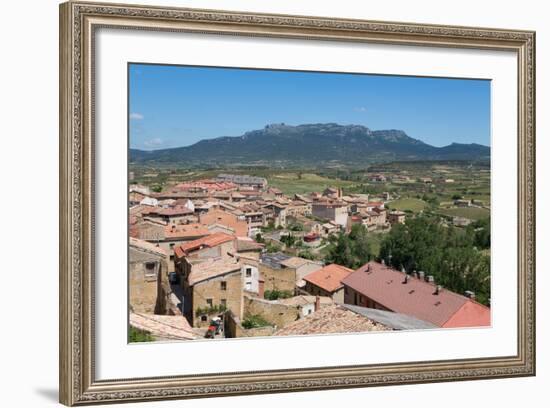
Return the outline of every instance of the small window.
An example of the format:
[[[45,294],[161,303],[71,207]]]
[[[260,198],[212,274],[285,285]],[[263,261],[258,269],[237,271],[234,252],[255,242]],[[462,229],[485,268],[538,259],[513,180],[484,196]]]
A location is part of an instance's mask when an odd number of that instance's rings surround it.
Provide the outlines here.
[[[220,284],[221,290],[225,290],[223,291],[227,290],[227,282],[225,281],[224,281],[220,282]]]
[[[145,272],[146,276],[155,276],[156,274],[156,269],[157,263],[155,262],[146,262],[145,265]]]
[[[252,275],[252,268],[246,268],[246,277],[251,277]]]
[[[202,315],[201,317],[201,321],[204,322],[208,321],[207,320],[207,316],[206,315]]]
[[[206,302],[208,306],[212,307],[213,305],[213,300],[211,298],[207,298],[209,299],[206,299]]]
[[[175,243],[170,243],[169,245],[171,249],[175,246]]]

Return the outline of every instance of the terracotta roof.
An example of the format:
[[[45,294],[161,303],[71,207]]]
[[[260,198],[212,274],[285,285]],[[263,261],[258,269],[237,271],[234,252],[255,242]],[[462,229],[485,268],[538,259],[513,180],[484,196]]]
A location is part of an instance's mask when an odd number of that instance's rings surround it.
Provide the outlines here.
[[[167,225],[165,228],[165,238],[178,238],[187,239],[199,237],[204,236],[209,234],[208,229],[203,225],[196,223],[191,224],[171,225]]]
[[[248,239],[238,238],[236,242],[237,242],[237,250],[238,252],[243,251],[260,251],[264,248],[264,244],[262,244],[252,240],[253,239]]]
[[[155,244],[139,239],[131,237],[130,236],[129,243],[130,247],[132,247],[145,251],[161,256],[167,256],[166,252]]]
[[[299,257],[292,257],[288,259],[281,262],[282,265],[292,268],[297,268],[305,264],[312,263],[317,263],[317,262],[303,258]],[[319,263],[320,267],[323,263]]]
[[[221,224],[231,228],[235,231],[235,235],[244,237],[248,237],[248,223],[244,220],[239,220],[237,216],[229,212],[219,209],[212,209],[206,213],[201,215],[199,221],[202,224],[207,226],[213,224]]]
[[[184,215],[193,214],[193,211],[184,206],[179,205],[181,206],[176,206],[169,208],[164,209],[164,208],[160,209],[157,213],[160,215],[165,216],[171,216]]]
[[[236,237],[233,235],[226,234],[221,232],[219,232],[188,242],[184,243],[176,247],[174,250],[175,255],[181,258],[182,257],[187,255],[191,252],[205,247],[211,248],[222,244],[226,242],[233,241]]]
[[[385,326],[375,322],[363,316],[338,305],[324,307],[317,311],[284,327],[273,334],[276,336],[301,335],[347,333],[392,330]]]
[[[330,264],[318,270],[308,274],[302,279],[328,292],[333,292],[339,289],[343,286],[341,281],[354,271],[338,264]]]
[[[216,277],[241,270],[241,265],[233,260],[228,261],[215,259],[210,260],[205,262],[193,264],[191,271],[188,277],[188,282],[190,286],[192,286],[200,282]]]
[[[458,327],[490,325],[490,309],[465,297],[445,289],[440,290],[436,295],[436,288],[433,284],[417,278],[409,277],[407,283],[403,283],[405,279],[405,274],[382,264],[375,262],[369,262],[343,279],[342,284],[350,287],[391,311],[415,317],[441,327]],[[453,323],[453,318],[458,326],[448,326],[447,322]],[[466,303],[472,303],[476,306],[463,307]]]
[[[301,295],[292,297],[278,300],[279,303],[287,305],[302,306],[310,304],[314,304],[316,301],[316,296],[306,295]],[[324,296],[319,296],[320,304],[324,306],[331,305],[334,303],[331,297]]]
[[[130,312],[130,325],[138,329],[146,331],[161,339],[180,340],[192,340],[200,337],[195,333],[185,317],[181,316],[157,315],[152,314],[136,313]]]

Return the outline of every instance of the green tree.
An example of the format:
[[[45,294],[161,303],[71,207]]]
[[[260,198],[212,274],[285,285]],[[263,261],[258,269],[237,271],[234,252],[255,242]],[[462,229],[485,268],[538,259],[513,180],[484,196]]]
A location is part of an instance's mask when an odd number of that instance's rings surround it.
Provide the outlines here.
[[[393,267],[399,269],[403,267],[408,272],[423,270],[427,275],[433,275],[437,283],[457,293],[463,293],[467,290],[475,291],[478,301],[487,304],[490,297],[490,257],[482,252],[476,244],[476,228],[462,229],[442,226],[436,217],[421,216],[409,220],[404,224],[394,226],[381,244],[380,257]]]
[[[355,269],[361,266],[371,260],[373,255],[371,246],[365,226],[358,224],[353,226],[349,235],[340,232],[337,236],[329,238],[328,251],[324,261],[328,263],[334,263],[345,266],[349,268]]]

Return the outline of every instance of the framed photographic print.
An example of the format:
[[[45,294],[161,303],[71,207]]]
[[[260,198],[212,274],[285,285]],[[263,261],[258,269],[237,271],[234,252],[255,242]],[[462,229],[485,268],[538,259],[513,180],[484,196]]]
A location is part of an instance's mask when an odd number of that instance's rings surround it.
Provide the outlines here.
[[[66,405],[185,398],[535,375],[535,155],[535,32],[158,7],[70,2],[60,5],[60,401]]]

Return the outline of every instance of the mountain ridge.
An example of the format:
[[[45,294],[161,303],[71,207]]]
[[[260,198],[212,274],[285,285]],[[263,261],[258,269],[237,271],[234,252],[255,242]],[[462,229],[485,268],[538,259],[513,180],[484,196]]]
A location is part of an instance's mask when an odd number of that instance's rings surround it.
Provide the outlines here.
[[[454,142],[444,147],[436,147],[409,136],[402,130],[395,129],[381,130],[372,130],[362,125],[341,125],[334,123],[305,124],[294,126],[282,123],[266,125],[263,129],[250,130],[239,136],[225,136],[200,140],[193,145],[148,151],[130,148],[130,162],[136,164],[168,163],[173,164],[184,163],[192,165],[201,164],[225,163],[238,164],[259,164],[278,163],[309,164],[331,162],[346,164],[400,160],[481,160],[489,158],[491,148],[476,143],[464,144]]]

